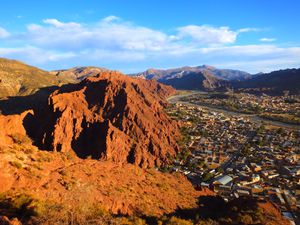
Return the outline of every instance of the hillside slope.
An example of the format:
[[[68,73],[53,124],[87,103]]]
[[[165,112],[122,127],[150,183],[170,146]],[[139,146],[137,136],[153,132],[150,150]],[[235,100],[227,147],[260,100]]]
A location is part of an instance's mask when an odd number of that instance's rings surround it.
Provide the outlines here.
[[[192,67],[183,67],[171,69],[164,70],[150,69],[142,73],[134,74],[134,76],[140,77],[146,79],[153,79],[164,84],[170,85],[177,89],[196,90],[210,91],[213,90],[223,90],[230,86],[230,80],[243,80],[248,78],[251,75],[243,71],[223,69],[218,69],[214,67],[203,65],[204,66]]]
[[[207,65],[201,65],[203,66],[192,67],[188,66],[170,69],[163,70],[157,69],[149,69],[145,71],[140,73],[134,74],[136,76],[142,77],[146,79],[150,79],[161,80],[169,79],[172,77],[181,76],[182,74],[195,73],[206,73],[219,79],[230,81],[233,80],[242,80],[247,79],[251,77],[251,74],[248,73],[243,71],[228,69],[221,69],[217,68]]]
[[[233,85],[236,89],[240,89],[255,92],[261,92],[273,94],[281,94],[285,91],[289,91],[291,95],[292,94],[300,94],[300,69],[288,69],[284,70],[274,71],[270,73],[261,74],[254,76],[250,79],[244,81],[238,82],[233,83]]]
[[[227,81],[219,79],[207,72],[191,72],[184,74],[181,76],[172,77],[167,79],[159,79],[158,81],[164,84],[169,85],[177,89],[192,90],[212,91],[213,90],[225,90],[227,86],[228,87],[229,87],[229,83]]]
[[[0,58],[0,98],[12,96],[20,96],[29,95],[34,93],[38,90],[42,88],[53,86],[58,86],[67,83],[72,82],[71,80],[61,77],[57,77],[47,72],[42,70],[35,67],[30,66],[18,61],[6,59],[4,58]]]
[[[134,165],[128,164],[124,165],[107,162],[100,162],[96,160],[72,158],[68,155],[53,152],[41,151],[27,144],[22,143],[22,145],[15,144],[5,148],[0,148],[0,155],[1,159],[0,166],[1,171],[0,178],[0,215],[3,215],[1,211],[3,208],[1,201],[2,196],[17,198],[19,194],[28,195],[32,198],[37,199],[46,207],[52,204],[57,206],[73,207],[73,211],[84,209],[89,210],[99,207],[103,210],[116,214],[130,215],[135,214],[139,214],[153,216],[159,216],[166,213],[170,213],[174,211],[178,208],[187,208],[196,207],[197,196],[201,193],[194,190],[192,186],[185,177],[179,174],[175,175],[167,174],[162,173],[153,169],[142,169]],[[57,210],[53,209],[58,216]]]
[[[69,79],[75,81],[73,82],[78,82],[83,80],[88,77],[93,76],[95,76],[100,73],[108,70],[104,68],[92,67],[77,67],[73,68],[64,70],[59,70],[51,71],[50,73],[62,79]]]

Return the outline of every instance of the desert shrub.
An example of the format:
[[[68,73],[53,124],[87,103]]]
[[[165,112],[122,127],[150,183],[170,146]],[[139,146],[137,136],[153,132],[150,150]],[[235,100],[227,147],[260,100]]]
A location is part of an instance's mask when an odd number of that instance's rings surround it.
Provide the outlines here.
[[[28,136],[18,133],[14,134],[10,135],[10,136],[15,144],[28,144],[32,142],[32,141]]]
[[[52,156],[48,154],[43,152],[39,152],[38,155],[39,158],[36,160],[39,162],[51,162],[52,160]]]
[[[115,220],[116,224],[129,225],[147,225],[146,221],[138,217],[121,217],[116,219]]]
[[[201,220],[196,223],[196,225],[217,225],[221,224],[217,222],[211,219],[206,219],[208,220]],[[229,224],[233,224],[231,223],[233,222],[229,223]],[[224,223],[220,223],[222,224]]]
[[[252,217],[250,215],[246,214],[239,214],[237,220],[240,224],[252,224],[253,222]]]
[[[43,170],[42,165],[41,164],[35,163],[36,164],[32,164],[32,168],[34,168],[38,170]]]
[[[193,222],[189,221],[191,220],[186,220],[178,218],[174,216],[172,217],[168,220],[167,220],[165,224],[168,225],[193,225]]]
[[[33,217],[31,216],[37,216],[42,215],[44,210],[45,206],[44,202],[32,197],[31,195],[23,194],[22,194],[14,196],[4,195],[0,198],[0,211],[6,212],[7,214],[11,214],[21,219]]]
[[[102,225],[109,224],[113,225],[124,224],[143,225],[143,223],[133,223],[132,220],[123,217],[119,218],[114,217],[107,211],[99,205],[80,204],[76,205],[69,205],[53,204],[48,206],[42,215],[33,218],[33,224],[40,225],[38,224],[49,225],[63,225],[67,224],[80,225],[92,225],[104,224]]]
[[[264,214],[263,209],[259,208],[257,208],[254,213],[253,218],[260,221],[263,220],[264,216]]]
[[[16,161],[11,161],[10,164],[11,165],[19,169],[23,168],[22,164],[20,162]]]

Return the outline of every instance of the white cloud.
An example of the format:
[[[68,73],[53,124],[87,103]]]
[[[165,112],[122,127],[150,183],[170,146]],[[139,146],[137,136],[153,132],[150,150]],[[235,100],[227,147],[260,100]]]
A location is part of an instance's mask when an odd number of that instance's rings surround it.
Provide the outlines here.
[[[261,38],[260,41],[263,42],[273,42],[277,40],[274,38]]]
[[[0,40],[2,38],[6,38],[10,36],[10,33],[6,30],[4,28],[0,27]]]
[[[237,44],[238,35],[242,33],[259,31],[259,28],[244,28],[233,30],[228,27],[216,27],[204,25],[202,26],[190,25],[178,28],[169,33],[134,24],[115,16],[109,16],[93,24],[87,24],[75,22],[63,22],[57,19],[45,19],[39,24],[29,24],[25,33],[12,34],[0,27],[0,38],[6,37],[0,45],[0,56],[19,59],[34,65],[52,69],[56,68],[83,65],[109,66],[114,69],[123,67],[127,70],[140,66],[142,71],[146,67],[158,67],[190,65],[208,64],[219,65],[241,65],[236,68],[252,71],[257,67],[248,68],[255,63],[261,67],[272,68],[271,63],[274,62],[274,68],[282,62],[288,66],[295,65],[300,65],[300,53],[300,47],[280,47],[268,44],[242,45]]]
[[[251,32],[255,32],[260,30],[257,28],[243,28],[236,31],[231,30],[230,28],[226,26],[220,27],[214,27],[206,25],[201,26],[191,25],[190,25],[178,28],[179,33],[177,39],[189,37],[191,38],[199,44],[207,45],[207,44],[211,45],[230,44],[234,43],[240,33]]]
[[[108,23],[116,21],[120,21],[122,20],[118,17],[113,15],[109,15],[111,16],[108,16],[103,19],[102,18],[102,22],[107,22]]]
[[[53,61],[58,62],[56,61],[64,60],[68,60],[76,56],[76,54],[69,52],[48,51],[36,47],[30,46],[24,46],[26,47],[14,48],[0,48],[0,55],[3,57],[12,58],[16,58],[22,60],[26,62],[31,62],[34,64],[44,64]]]
[[[47,19],[43,21],[46,24],[51,26],[44,26],[36,24],[32,24],[28,26],[28,40],[30,44],[39,46],[45,48],[77,49],[95,49],[93,48],[102,49],[129,50],[150,50],[152,51],[159,50],[168,44],[168,37],[165,33],[144,27],[137,26],[129,23],[123,22],[118,18],[114,16],[110,16],[105,18],[98,23],[93,25],[88,25],[71,22],[69,23],[64,23],[56,19]]]
[[[256,28],[251,28],[247,27],[249,28],[243,28],[238,30],[238,33],[253,32],[257,32],[261,30],[262,29]]]
[[[243,70],[253,73],[262,72],[260,71],[267,72],[274,70],[295,67],[300,67],[300,47],[278,47],[274,45],[240,45],[238,46],[231,46],[211,47],[198,49],[198,51],[191,52],[184,57],[182,57],[189,61],[191,65],[200,64],[196,61],[200,61],[204,64],[211,64],[215,66],[226,68],[231,68]]]
[[[73,22],[65,23],[61,22],[56,19],[45,19],[42,21],[46,24],[52,25],[57,28],[77,28],[82,26],[78,23]]]
[[[182,27],[178,28],[179,33],[178,36],[182,38],[191,37],[193,40],[198,42],[202,44],[221,44],[234,43],[236,40],[238,33],[229,29],[229,27],[217,27],[219,28],[204,25],[204,26],[189,25]]]
[[[292,52],[300,55],[300,48],[297,47],[293,48],[281,48],[274,45],[234,45],[236,46],[232,46],[214,47],[202,48],[203,53],[208,53],[219,54],[226,53],[227,55],[246,56],[257,56],[275,54],[281,54],[287,52],[292,53]]]

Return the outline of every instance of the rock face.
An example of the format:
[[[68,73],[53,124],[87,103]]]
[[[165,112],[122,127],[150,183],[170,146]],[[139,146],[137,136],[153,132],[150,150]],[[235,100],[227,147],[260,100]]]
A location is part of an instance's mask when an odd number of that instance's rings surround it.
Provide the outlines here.
[[[160,84],[155,81],[148,81],[141,79],[128,77],[117,72],[104,72],[95,77],[90,77],[78,84],[68,85],[55,92],[49,97],[48,105],[41,110],[36,111],[35,121],[36,127],[32,127],[28,130],[34,131],[29,135],[35,140],[35,144],[41,149],[68,152],[74,152],[81,158],[91,157],[97,159],[104,159],[115,162],[127,163],[128,162],[133,163],[142,167],[149,167],[158,166],[168,161],[179,150],[175,140],[179,135],[178,127],[177,123],[168,118],[163,110],[164,100],[167,96],[175,92],[173,88]]]
[[[23,125],[23,123],[26,117],[32,113],[32,111],[26,111],[19,115],[12,115],[6,116],[0,115],[0,128],[1,126],[0,133],[0,147],[3,146],[7,146],[11,145],[15,142],[20,142],[25,140],[25,139],[29,140],[27,137],[26,131]]]

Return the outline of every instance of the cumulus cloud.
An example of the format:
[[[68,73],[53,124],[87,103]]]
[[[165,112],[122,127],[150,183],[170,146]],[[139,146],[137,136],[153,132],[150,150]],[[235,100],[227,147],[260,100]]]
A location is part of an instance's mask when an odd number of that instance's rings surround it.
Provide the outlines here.
[[[260,41],[263,42],[273,42],[277,40],[274,38],[261,38]]]
[[[300,67],[300,47],[280,47],[273,45],[238,45],[234,46],[230,46],[210,47],[198,49],[198,51],[191,52],[181,59],[187,59],[191,65],[195,65],[200,64],[196,61],[204,62],[204,64],[211,64],[218,67],[225,68],[233,68],[247,71],[253,73],[262,72],[267,72],[279,69],[291,68]]]
[[[203,26],[190,25],[178,28],[179,34],[177,35],[181,38],[191,37],[193,40],[198,42],[202,44],[221,44],[234,43],[236,40],[238,33],[229,29],[229,27],[219,27],[217,28],[209,26],[204,25],[204,26]]]
[[[146,67],[154,67],[192,65],[204,64],[223,65],[240,64],[239,69],[248,68],[244,62],[256,62],[262,66],[264,61],[268,69],[271,62],[277,63],[281,60],[288,63],[300,62],[300,48],[282,48],[270,44],[242,45],[237,45],[239,34],[247,32],[258,32],[259,28],[244,28],[233,30],[228,26],[218,27],[206,25],[189,25],[177,28],[172,31],[166,32],[134,24],[113,15],[104,18],[93,24],[87,24],[75,22],[67,22],[52,18],[45,19],[39,23],[28,24],[25,33],[12,34],[0,27],[0,36],[3,40],[0,46],[0,56],[19,59],[34,65],[49,69],[81,65],[109,66],[113,69],[122,69],[129,70],[134,67],[140,66],[142,71]],[[260,40],[267,42],[266,38]]]
[[[206,45],[208,44],[212,45],[229,44],[236,42],[237,37],[241,33],[256,31],[259,29],[255,28],[243,28],[236,31],[231,30],[230,28],[225,26],[221,27],[214,27],[206,25],[201,26],[193,25],[189,25],[182,27],[178,28],[179,33],[178,36],[180,38],[184,38],[189,37],[200,44]]]
[[[68,23],[64,23],[56,19],[45,19],[43,22],[49,26],[34,24],[28,25],[28,40],[30,44],[46,48],[56,48],[73,50],[86,49],[103,49],[126,50],[148,50],[152,51],[159,50],[168,44],[168,37],[165,33],[144,27],[134,25],[129,23],[123,22],[118,18],[114,16],[110,16],[105,18],[98,23],[91,25],[80,24],[72,22]]]
[[[2,38],[6,38],[10,36],[10,33],[6,30],[4,28],[0,27],[0,40]]]
[[[75,57],[76,55],[75,53],[69,52],[63,52],[55,51],[53,50],[49,51],[32,46],[26,46],[24,47],[18,47],[4,48],[0,48],[0,55],[3,57],[11,58],[15,58],[27,62],[31,62],[34,64],[45,64],[49,62],[56,62],[62,60],[68,60]]]

